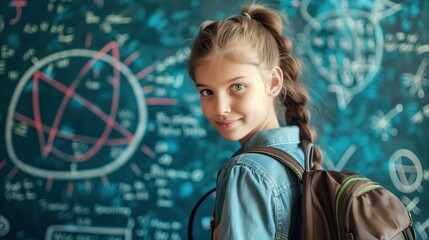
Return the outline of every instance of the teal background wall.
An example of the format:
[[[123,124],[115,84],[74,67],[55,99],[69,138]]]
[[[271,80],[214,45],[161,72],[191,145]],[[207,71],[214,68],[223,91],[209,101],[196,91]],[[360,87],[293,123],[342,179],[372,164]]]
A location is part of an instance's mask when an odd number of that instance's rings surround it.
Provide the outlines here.
[[[10,0],[0,2],[0,239],[185,239],[188,216],[197,199],[215,184],[216,172],[238,148],[238,144],[223,141],[204,119],[199,106],[199,96],[187,74],[186,67],[192,41],[201,22],[206,19],[215,19],[239,13],[241,1],[220,1],[198,0],[176,1],[98,0],[88,1],[66,0]],[[289,15],[290,26],[285,33],[294,38],[296,52],[303,60],[305,67],[303,80],[309,87],[313,101],[311,107],[313,123],[319,130],[319,145],[325,152],[325,168],[346,169],[361,173],[379,182],[398,196],[414,217],[414,222],[419,239],[429,239],[428,183],[429,177],[429,92],[429,1],[398,1],[333,1],[283,0],[263,2]],[[203,206],[195,222],[195,234],[200,239],[207,239],[209,219],[214,204],[212,196]]]

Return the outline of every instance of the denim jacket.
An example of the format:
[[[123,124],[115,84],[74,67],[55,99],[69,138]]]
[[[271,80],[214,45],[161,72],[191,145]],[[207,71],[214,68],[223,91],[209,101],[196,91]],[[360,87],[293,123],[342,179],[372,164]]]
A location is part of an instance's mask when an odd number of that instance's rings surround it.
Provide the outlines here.
[[[301,192],[301,184],[293,173],[279,162],[265,155],[250,153],[245,153],[233,158],[221,168],[218,174],[215,213],[215,226],[218,232],[218,239],[222,240],[227,239],[258,239],[288,239],[292,226],[295,222],[299,210],[295,207]],[[299,128],[295,126],[289,126],[262,131],[254,135],[243,148],[248,148],[260,146],[272,146],[286,151],[299,161],[303,165],[304,154],[299,147]]]

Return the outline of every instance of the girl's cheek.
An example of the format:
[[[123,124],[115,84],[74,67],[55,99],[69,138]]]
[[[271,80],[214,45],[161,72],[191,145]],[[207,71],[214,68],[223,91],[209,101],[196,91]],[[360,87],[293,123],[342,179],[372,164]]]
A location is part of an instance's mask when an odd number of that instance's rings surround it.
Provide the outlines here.
[[[201,100],[201,107],[204,115],[207,116],[207,114],[208,114],[210,110],[208,104],[205,102],[207,101]]]
[[[263,83],[263,80],[259,78],[255,79],[254,95],[252,98],[253,100],[252,104],[255,105],[263,103],[263,99],[265,94],[265,87]]]

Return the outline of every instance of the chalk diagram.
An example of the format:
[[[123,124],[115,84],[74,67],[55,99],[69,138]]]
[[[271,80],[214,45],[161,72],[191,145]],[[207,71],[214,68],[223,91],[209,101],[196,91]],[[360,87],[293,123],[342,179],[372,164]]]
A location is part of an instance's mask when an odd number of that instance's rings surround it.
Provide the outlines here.
[[[5,236],[10,230],[10,224],[7,218],[6,218],[2,215],[0,215],[0,237]]]
[[[425,98],[425,94],[424,87],[425,87],[429,85],[429,80],[425,77],[427,73],[428,59],[424,58],[418,67],[416,74],[407,73],[403,73],[401,77],[402,81],[403,79],[403,84],[405,88],[409,88],[409,93],[412,97],[417,94],[417,96],[421,99]]]
[[[398,132],[396,128],[392,126],[392,119],[402,112],[404,108],[402,104],[397,104],[394,108],[387,113],[386,114],[382,111],[380,110],[376,112],[376,114],[370,117],[371,123],[371,129],[373,129],[376,134],[380,136],[382,141],[388,141],[391,136],[397,136]]]
[[[334,8],[315,16],[311,16],[308,10],[310,0],[304,0],[301,5],[300,10],[303,17],[308,22],[305,26],[303,31],[305,37],[309,58],[312,62],[319,73],[329,83],[328,90],[336,94],[338,105],[340,109],[345,109],[351,101],[355,95],[364,90],[373,79],[379,70],[383,53],[382,51],[384,42],[383,33],[379,23],[384,17],[394,14],[401,9],[401,5],[386,0],[375,2],[372,11],[368,11],[349,8],[347,1],[343,0],[333,1],[336,6],[342,10],[338,11]]]
[[[85,179],[104,176],[114,171],[125,164],[135,151],[144,134],[147,121],[147,112],[145,98],[137,79],[127,66],[119,61],[119,50],[116,42],[111,42],[98,51],[83,49],[72,49],[54,53],[42,59],[25,72],[14,91],[8,111],[8,116],[6,120],[6,147],[11,160],[18,169],[37,177],[52,179]]]
[[[410,193],[416,191],[421,191],[421,185],[423,178],[423,171],[421,163],[417,157],[414,153],[406,149],[400,149],[394,152],[390,158],[389,163],[390,176],[393,183],[395,187],[399,190],[404,193]]]
[[[105,227],[83,226],[78,226],[52,225],[47,228],[46,235],[45,239],[56,239],[60,237],[58,236],[66,235],[71,238],[77,238],[84,236],[90,239],[115,239],[132,240],[132,229],[134,225],[134,221],[129,221],[127,228],[111,227]]]

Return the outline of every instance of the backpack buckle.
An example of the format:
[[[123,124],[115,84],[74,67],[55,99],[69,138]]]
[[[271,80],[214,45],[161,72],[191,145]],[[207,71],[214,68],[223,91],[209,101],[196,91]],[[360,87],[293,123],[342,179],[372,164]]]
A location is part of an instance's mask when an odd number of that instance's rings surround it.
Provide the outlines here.
[[[215,220],[214,213],[211,217],[210,222],[210,229],[213,234],[215,227]]]
[[[314,168],[314,163],[313,159],[314,151],[314,145],[312,143],[308,143],[306,146],[306,149],[304,163],[304,167],[305,171],[309,171]]]

